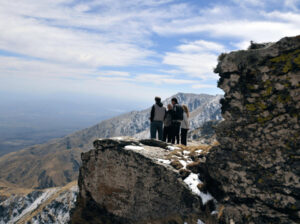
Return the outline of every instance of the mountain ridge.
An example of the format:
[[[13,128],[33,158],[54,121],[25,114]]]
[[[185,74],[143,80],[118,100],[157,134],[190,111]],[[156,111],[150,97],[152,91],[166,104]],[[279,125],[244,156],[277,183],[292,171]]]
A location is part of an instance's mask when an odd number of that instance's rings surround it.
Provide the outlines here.
[[[151,106],[147,109],[139,111],[132,111],[101,122],[95,125],[76,132],[59,139],[55,139],[43,144],[37,145],[15,152],[0,157],[0,180],[4,180],[8,182],[28,188],[45,188],[65,185],[77,178],[81,160],[80,153],[86,151],[92,147],[92,143],[94,139],[122,136],[134,136],[138,133],[144,132],[141,138],[149,138],[148,134],[150,122],[149,119]],[[188,105],[191,111],[191,129],[199,127],[204,121],[211,120],[221,119],[219,99],[221,99],[222,95],[194,94],[177,93],[163,101],[165,104],[170,101],[172,97],[177,97],[180,102]]]

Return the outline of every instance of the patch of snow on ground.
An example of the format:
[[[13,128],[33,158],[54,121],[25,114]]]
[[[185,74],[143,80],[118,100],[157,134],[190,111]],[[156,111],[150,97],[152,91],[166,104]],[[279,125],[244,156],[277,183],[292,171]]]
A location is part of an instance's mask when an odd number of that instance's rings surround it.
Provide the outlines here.
[[[179,161],[183,166],[184,170],[186,168],[187,162],[183,160],[179,160]]]
[[[172,162],[170,160],[158,159],[157,158],[158,162],[160,162],[165,164],[169,164],[168,165]]]
[[[124,137],[112,137],[112,139],[122,141],[120,140],[124,140]]]
[[[198,218],[197,224],[206,224],[203,222],[199,219]]]
[[[186,150],[185,151],[184,149],[183,154],[186,155],[190,154],[190,152]]]
[[[140,146],[128,145],[124,147],[126,148],[124,149],[133,150],[143,150],[144,148]]]
[[[191,173],[184,181],[190,188],[194,193],[201,197],[203,204],[205,204],[210,200],[214,198],[208,193],[204,193],[199,190],[197,186],[198,184],[202,184],[202,183],[199,178],[197,174]]]
[[[173,151],[181,148],[174,146],[167,146],[167,149],[171,151]]]
[[[199,149],[199,150],[194,151],[197,153],[201,153],[203,151]]]
[[[212,215],[218,214],[218,211],[214,210],[216,211],[212,211],[211,214]]]

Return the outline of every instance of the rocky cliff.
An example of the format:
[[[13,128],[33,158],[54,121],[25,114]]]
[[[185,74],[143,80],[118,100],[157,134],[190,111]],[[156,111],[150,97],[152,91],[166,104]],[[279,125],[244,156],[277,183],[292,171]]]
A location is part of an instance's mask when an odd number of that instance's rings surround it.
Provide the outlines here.
[[[110,224],[127,224],[136,223],[167,224],[202,223],[202,220],[215,220],[216,208],[215,201],[205,188],[201,180],[201,176],[197,167],[201,160],[204,149],[196,148],[192,150],[177,148],[173,146],[169,146],[165,143],[153,140],[139,140],[118,138],[114,139],[95,140],[94,145],[95,149],[82,154],[82,165],[80,169],[79,182],[79,186],[80,192],[78,198],[77,204],[72,216],[72,223],[77,224],[89,223]]]
[[[221,55],[215,72],[219,73],[220,77],[218,85],[225,93],[225,98],[221,100],[222,108],[222,115],[225,120],[217,128],[217,139],[221,144],[217,147],[212,149],[207,158],[206,167],[208,173],[207,178],[207,184],[214,189],[213,194],[224,206],[223,215],[223,221],[227,223],[231,221],[238,223],[287,223],[300,223],[300,116],[300,36],[289,38],[284,38],[276,43],[257,45],[253,44],[247,51],[239,51]]]

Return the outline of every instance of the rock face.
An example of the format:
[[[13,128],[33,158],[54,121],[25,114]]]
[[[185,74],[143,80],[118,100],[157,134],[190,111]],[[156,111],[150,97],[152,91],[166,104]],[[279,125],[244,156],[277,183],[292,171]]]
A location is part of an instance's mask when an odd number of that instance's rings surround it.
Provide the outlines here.
[[[72,216],[72,223],[96,223],[115,224],[122,223],[126,224],[137,223],[149,223],[153,224],[174,223],[196,223],[205,216],[205,211],[209,209],[204,204],[208,205],[207,201],[212,200],[210,195],[201,192],[201,197],[194,192],[200,192],[197,188],[197,182],[193,189],[188,187],[189,182],[192,185],[193,180],[198,180],[198,175],[187,171],[186,180],[182,179],[182,174],[170,165],[171,161],[165,159],[169,152],[163,148],[164,146],[154,141],[142,141],[144,145],[135,140],[127,139],[108,139],[104,140],[95,140],[94,145],[95,149],[82,154],[82,167],[80,168],[79,183],[80,192],[78,198],[77,204]],[[162,147],[156,147],[152,145],[159,145]],[[165,145],[165,148],[170,147]]]
[[[223,221],[227,223],[231,220],[237,223],[300,223],[300,215],[300,109],[300,36],[289,38],[284,38],[276,43],[253,47],[246,51],[239,51],[221,55],[215,72],[219,73],[220,77],[218,85],[225,93],[225,98],[221,100],[223,117],[225,121],[221,122],[216,131],[220,146],[213,149],[208,155],[206,164],[208,175],[209,187],[214,188],[214,196],[224,205],[223,216]]]

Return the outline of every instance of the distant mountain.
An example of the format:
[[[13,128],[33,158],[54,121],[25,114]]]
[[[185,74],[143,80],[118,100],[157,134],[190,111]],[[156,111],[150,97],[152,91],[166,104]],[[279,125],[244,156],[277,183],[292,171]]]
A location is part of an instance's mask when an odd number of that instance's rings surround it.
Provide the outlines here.
[[[149,137],[149,119],[151,106],[147,109],[142,111],[133,111],[104,121],[94,126],[79,131],[60,139],[55,139],[43,144],[34,146],[12,153],[0,157],[0,180],[6,181],[27,188],[45,188],[65,185],[77,178],[80,161],[80,156],[81,152],[91,149],[93,141],[97,138],[104,138],[122,136]],[[165,105],[170,102],[172,97],[177,97],[180,103],[188,106],[191,112],[191,130],[201,126],[205,121],[221,119],[220,106],[219,101],[222,95],[193,94],[179,93],[163,101]]]

